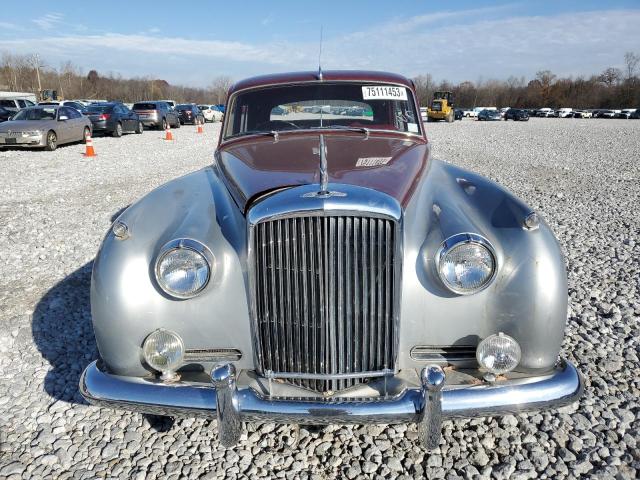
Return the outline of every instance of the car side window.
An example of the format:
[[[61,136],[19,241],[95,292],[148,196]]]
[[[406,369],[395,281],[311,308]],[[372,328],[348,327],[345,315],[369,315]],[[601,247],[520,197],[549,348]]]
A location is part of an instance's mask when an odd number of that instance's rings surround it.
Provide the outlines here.
[[[82,115],[76,109],[69,107],[64,107],[65,111],[67,112],[66,115],[71,119],[76,119],[81,117]]]
[[[20,107],[21,108],[26,108],[27,105],[25,101],[23,100],[17,100],[18,104]]]

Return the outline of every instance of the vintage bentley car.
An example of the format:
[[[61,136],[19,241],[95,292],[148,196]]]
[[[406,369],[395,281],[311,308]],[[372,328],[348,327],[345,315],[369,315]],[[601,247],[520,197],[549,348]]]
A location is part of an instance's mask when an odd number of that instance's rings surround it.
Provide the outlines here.
[[[259,77],[241,81],[230,90],[218,148],[212,165],[161,186],[124,211],[106,236],[94,263],[91,290],[92,317],[100,358],[86,368],[79,385],[83,396],[94,404],[166,416],[199,415],[216,417],[220,442],[232,446],[241,436],[243,421],[305,424],[417,422],[424,446],[437,446],[443,418],[484,416],[555,407],[575,401],[582,392],[582,378],[572,364],[559,357],[567,315],[567,281],[562,253],[549,227],[533,210],[500,186],[476,174],[431,158],[412,82],[398,75],[372,72],[322,71]]]

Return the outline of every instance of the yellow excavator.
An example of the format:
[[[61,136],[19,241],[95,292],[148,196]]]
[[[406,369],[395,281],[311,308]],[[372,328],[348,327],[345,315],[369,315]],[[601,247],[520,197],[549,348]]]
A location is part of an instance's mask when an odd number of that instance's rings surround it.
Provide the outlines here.
[[[48,89],[44,89],[39,91],[40,101],[62,101],[63,98],[60,94],[59,96],[57,90]]]
[[[434,93],[434,97],[430,105],[427,109],[427,120],[428,122],[440,120],[444,120],[450,123],[454,121],[453,95],[452,92],[446,91],[439,91]]]

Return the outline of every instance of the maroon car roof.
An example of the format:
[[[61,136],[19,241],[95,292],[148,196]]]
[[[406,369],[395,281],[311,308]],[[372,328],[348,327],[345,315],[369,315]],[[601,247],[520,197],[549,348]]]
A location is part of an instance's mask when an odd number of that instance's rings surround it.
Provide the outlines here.
[[[372,82],[393,83],[403,85],[413,89],[413,82],[405,77],[397,74],[385,72],[371,71],[343,70],[322,71],[323,81],[355,81]],[[305,72],[292,72],[258,76],[245,79],[238,82],[229,89],[229,95],[239,90],[269,85],[278,84],[297,83],[313,81],[318,81],[318,71],[307,71]]]

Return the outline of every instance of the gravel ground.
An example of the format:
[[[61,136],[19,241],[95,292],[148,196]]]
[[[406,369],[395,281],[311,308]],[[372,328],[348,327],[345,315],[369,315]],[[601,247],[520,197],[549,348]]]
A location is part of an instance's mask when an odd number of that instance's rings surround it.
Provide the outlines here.
[[[250,426],[239,447],[225,450],[216,443],[216,422],[201,420],[178,420],[174,426],[145,420],[143,416],[87,406],[76,390],[80,372],[97,354],[90,322],[88,291],[92,259],[112,219],[120,210],[156,186],[210,163],[220,124],[206,125],[204,135],[196,135],[193,126],[174,131],[177,142],[163,143],[161,131],[116,138],[95,138],[96,159],[84,159],[82,145],[62,147],[54,153],[16,150],[1,152],[0,214],[0,478],[244,478],[267,477],[308,478],[577,478],[636,478],[640,475],[639,366],[640,275],[639,200],[640,122],[615,120],[533,119],[526,123],[468,121],[426,125],[436,156],[477,171],[507,186],[540,212],[551,225],[566,252],[569,273],[570,309],[563,354],[577,364],[586,377],[586,392],[579,405],[552,412],[485,419],[445,421],[440,449],[430,455],[416,445],[416,426],[338,426],[315,430],[301,429],[299,444],[292,449],[285,443],[292,426]]]

